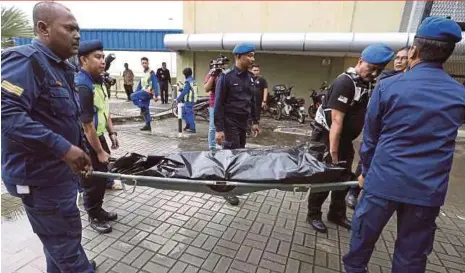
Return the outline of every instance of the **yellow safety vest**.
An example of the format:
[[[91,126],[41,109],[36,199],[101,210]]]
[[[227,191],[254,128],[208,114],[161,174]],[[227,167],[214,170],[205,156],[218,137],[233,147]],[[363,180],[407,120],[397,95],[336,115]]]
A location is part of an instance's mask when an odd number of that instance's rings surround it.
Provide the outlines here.
[[[190,83],[190,89],[184,97],[184,99],[183,97],[184,102],[191,102],[195,103],[197,100],[198,92],[198,88],[196,84],[195,80],[192,79],[187,81]]]
[[[103,135],[107,129],[107,126],[109,114],[109,99],[108,101],[106,86],[98,84],[94,84],[94,101],[93,99],[94,107],[94,124],[96,128],[96,132],[97,136]]]
[[[147,70],[149,71],[145,72],[141,79],[141,86],[142,90],[149,91],[147,92],[153,93],[152,86],[152,82],[151,78],[152,70]]]

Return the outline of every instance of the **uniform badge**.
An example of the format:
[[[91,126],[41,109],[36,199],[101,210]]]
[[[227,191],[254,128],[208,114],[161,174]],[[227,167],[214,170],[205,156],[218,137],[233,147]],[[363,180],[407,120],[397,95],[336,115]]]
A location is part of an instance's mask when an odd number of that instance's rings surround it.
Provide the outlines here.
[[[13,84],[6,80],[3,80],[1,84],[1,88],[10,93],[14,94],[18,96],[21,96],[24,90],[24,89],[18,86]]]
[[[338,101],[342,102],[346,104],[348,102],[348,98],[341,95],[338,97]]]

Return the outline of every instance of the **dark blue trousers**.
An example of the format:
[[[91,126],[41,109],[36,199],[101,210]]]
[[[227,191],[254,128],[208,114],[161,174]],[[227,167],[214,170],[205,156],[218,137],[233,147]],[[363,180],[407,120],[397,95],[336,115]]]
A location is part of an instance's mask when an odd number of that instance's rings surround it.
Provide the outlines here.
[[[151,99],[153,98],[153,95],[143,90],[134,93],[130,95],[130,97],[134,105],[138,106],[143,111],[144,115],[144,119],[147,126],[150,126],[151,121],[150,108],[149,109]]]
[[[431,252],[433,248],[434,238],[436,227],[435,220],[439,213],[440,207],[429,207],[391,201],[363,192],[360,202],[356,206],[355,213],[352,220],[352,231],[349,251],[343,258],[344,267],[347,273],[365,273],[375,245],[384,227],[395,211],[397,214],[397,237],[394,251],[392,269],[392,273],[424,273],[426,269],[427,257]]]
[[[31,225],[32,229],[42,241],[46,260],[48,273],[57,273],[74,272],[91,273],[95,272],[87,257],[85,252],[81,244],[82,230],[82,225],[80,217],[80,213],[76,203],[78,182],[77,179],[71,179],[56,185],[48,186],[30,187],[30,194],[18,194],[15,185],[5,183],[6,188],[11,195],[21,198]]]

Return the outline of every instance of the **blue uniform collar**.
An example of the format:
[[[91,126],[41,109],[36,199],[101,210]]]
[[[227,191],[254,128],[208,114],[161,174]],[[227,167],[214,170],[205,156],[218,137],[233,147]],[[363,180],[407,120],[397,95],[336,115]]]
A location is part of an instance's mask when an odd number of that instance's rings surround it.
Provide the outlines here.
[[[99,77],[97,78],[93,77],[90,73],[83,69],[80,69],[80,72],[84,75],[94,83],[101,84],[103,84],[103,77]]]
[[[413,70],[413,69],[426,67],[427,68],[436,68],[443,69],[443,65],[438,63],[426,62],[420,62],[408,70]]]
[[[190,75],[187,79],[186,77],[186,81],[189,81],[193,79],[192,75],[191,77]]]
[[[235,71],[237,75],[241,75],[243,73],[249,71],[247,69],[243,71],[241,71],[235,64],[233,70]]]
[[[64,63],[64,60],[63,60],[53,53],[48,47],[43,44],[43,42],[36,38],[35,37],[32,41],[32,44],[43,53],[53,60],[57,63]]]

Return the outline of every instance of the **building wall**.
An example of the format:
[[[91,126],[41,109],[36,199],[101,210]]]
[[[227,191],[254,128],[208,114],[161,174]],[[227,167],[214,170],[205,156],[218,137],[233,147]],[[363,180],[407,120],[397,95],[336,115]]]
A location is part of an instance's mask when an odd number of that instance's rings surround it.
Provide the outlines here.
[[[309,101],[309,88],[318,89],[323,81],[330,81],[344,70],[344,58],[332,58],[330,66],[321,66],[322,57],[273,54],[256,54],[256,61],[260,66],[263,75],[267,80],[270,92],[272,92],[272,86],[277,84],[294,85],[293,91],[295,96],[304,98],[307,104]],[[219,56],[219,53],[209,52],[194,52],[195,72],[194,76],[197,81],[199,95],[206,95],[203,87],[205,75],[208,73],[210,60]],[[228,54],[223,54],[231,58],[233,57]],[[181,80],[182,76],[177,78]]]
[[[253,2],[231,1],[184,1],[183,5],[184,11],[183,15],[184,33],[245,32],[398,32],[400,25],[405,1],[374,2],[366,1],[321,1],[317,2],[293,1],[257,1]],[[261,53],[256,55],[256,60],[260,65],[264,76],[268,81],[270,89],[275,84],[294,85],[295,95],[309,101],[309,88],[317,89],[324,80],[330,82],[345,69],[356,64],[358,58],[331,58],[331,66],[321,66],[322,57]],[[182,69],[187,66],[192,66],[198,83],[200,95],[205,95],[203,88],[203,79],[208,71],[208,65],[210,60],[219,56],[219,52],[180,52],[178,56],[177,64],[178,70],[178,79],[183,81]],[[233,13],[235,16],[226,16]]]
[[[405,1],[318,1],[257,1],[244,3],[243,1],[184,1],[184,33],[234,32],[397,32],[400,25]],[[234,16],[227,16],[234,13]]]

